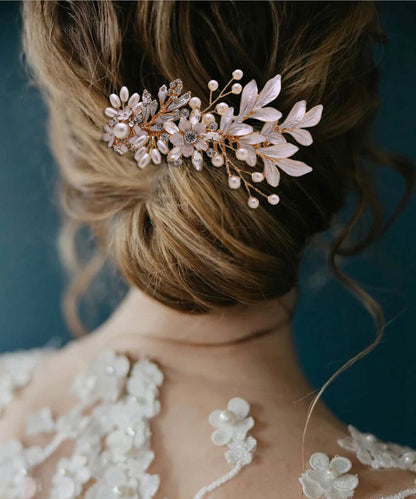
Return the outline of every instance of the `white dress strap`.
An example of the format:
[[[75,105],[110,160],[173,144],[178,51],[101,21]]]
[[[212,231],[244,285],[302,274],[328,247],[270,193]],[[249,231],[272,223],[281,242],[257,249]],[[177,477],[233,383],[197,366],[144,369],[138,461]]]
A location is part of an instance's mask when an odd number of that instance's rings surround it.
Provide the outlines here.
[[[237,397],[230,400],[226,409],[213,411],[209,417],[209,422],[215,429],[212,435],[212,441],[215,445],[220,446],[226,445],[228,449],[225,453],[225,458],[228,463],[233,465],[232,469],[206,486],[203,487],[195,494],[194,499],[201,499],[211,492],[228,482],[238,475],[242,468],[252,462],[257,443],[256,439],[247,433],[254,425],[254,419],[249,416],[250,406],[246,400]]]

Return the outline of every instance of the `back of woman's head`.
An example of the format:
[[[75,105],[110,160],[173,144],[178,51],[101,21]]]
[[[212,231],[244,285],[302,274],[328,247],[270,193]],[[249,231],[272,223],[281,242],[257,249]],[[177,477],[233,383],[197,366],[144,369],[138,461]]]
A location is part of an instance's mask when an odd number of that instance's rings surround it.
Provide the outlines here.
[[[26,54],[49,105],[51,144],[62,173],[62,198],[67,217],[75,224],[90,224],[100,244],[116,262],[128,282],[171,307],[186,311],[209,311],[220,305],[248,303],[282,295],[294,287],[297,281],[299,258],[310,237],[326,228],[349,192],[356,191],[360,202],[354,224],[368,207],[375,207],[376,201],[363,165],[363,158],[374,154],[369,145],[368,128],[378,104],[376,89],[377,73],[371,58],[371,46],[381,39],[374,3],[369,2],[166,2],[37,1],[24,3]],[[229,190],[224,170],[207,166],[200,173],[186,163],[181,167],[151,166],[139,171],[132,157],[115,155],[99,140],[107,120],[103,113],[109,95],[124,85],[133,90],[148,89],[154,96],[161,84],[180,77],[186,88],[203,99],[207,97],[206,83],[213,78],[225,83],[235,68],[242,68],[248,80],[255,77],[260,86],[279,72],[282,77],[282,91],[276,104],[281,111],[288,112],[296,101],[306,99],[309,107],[324,104],[323,120],[314,131],[314,144],[298,153],[298,157],[312,166],[313,171],[301,179],[283,176],[279,188],[280,203],[276,206],[262,205],[256,210],[249,210],[245,192]],[[232,95],[227,103],[236,105]]]

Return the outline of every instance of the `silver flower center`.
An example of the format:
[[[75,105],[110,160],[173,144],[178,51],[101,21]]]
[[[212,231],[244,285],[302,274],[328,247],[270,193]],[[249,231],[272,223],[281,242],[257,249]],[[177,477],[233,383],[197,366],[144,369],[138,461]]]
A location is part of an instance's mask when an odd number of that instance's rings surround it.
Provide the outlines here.
[[[195,131],[191,130],[189,130],[185,132],[184,137],[184,141],[188,143],[195,143],[198,137]]]

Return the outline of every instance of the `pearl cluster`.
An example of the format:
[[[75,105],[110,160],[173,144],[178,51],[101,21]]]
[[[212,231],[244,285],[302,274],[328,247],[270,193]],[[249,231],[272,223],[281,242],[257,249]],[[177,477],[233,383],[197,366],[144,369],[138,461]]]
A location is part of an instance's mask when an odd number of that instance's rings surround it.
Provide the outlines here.
[[[301,145],[310,145],[312,138],[306,128],[316,125],[321,118],[322,106],[317,106],[306,112],[306,101],[297,102],[284,122],[280,124],[281,112],[267,105],[279,95],[281,85],[280,74],[268,81],[260,92],[254,79],[243,87],[239,82],[243,77],[243,70],[235,69],[228,84],[220,92],[218,80],[208,81],[209,99],[207,105],[197,96],[191,96],[190,92],[182,93],[183,85],[181,80],[177,79],[160,88],[156,99],[145,89],[141,97],[137,92],[131,95],[124,85],[118,94],[112,93],[109,98],[111,106],[105,109],[105,115],[112,119],[104,128],[103,140],[120,155],[132,150],[138,167],[142,169],[151,164],[160,165],[164,155],[168,164],[176,167],[182,165],[184,159],[189,158],[193,167],[200,172],[206,162],[217,168],[225,167],[228,177],[228,187],[233,190],[244,188],[248,195],[248,207],[255,209],[260,205],[259,197],[264,197],[270,205],[277,205],[281,199],[276,193],[266,194],[257,185],[265,181],[270,187],[277,187],[280,181],[280,170],[289,176],[298,177],[312,170],[307,164],[289,159],[299,148],[285,140],[284,134],[289,134]],[[239,112],[235,111],[224,99],[230,94],[241,95]],[[262,129],[256,130],[246,120],[263,122]],[[259,159],[263,162],[263,171],[255,171]]]

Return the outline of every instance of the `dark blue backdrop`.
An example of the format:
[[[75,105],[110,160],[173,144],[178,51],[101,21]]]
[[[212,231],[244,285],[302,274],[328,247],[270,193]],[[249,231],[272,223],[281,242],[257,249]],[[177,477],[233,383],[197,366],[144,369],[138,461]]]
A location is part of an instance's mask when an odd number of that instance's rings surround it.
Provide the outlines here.
[[[45,124],[45,110],[37,91],[30,87],[20,61],[20,31],[19,2],[0,2],[0,96],[1,108],[0,131],[1,162],[0,177],[0,277],[0,351],[44,345],[51,337],[71,338],[60,313],[60,298],[64,285],[64,276],[57,258],[56,241],[58,222],[57,211],[53,201],[55,169],[46,145]],[[340,377],[326,393],[325,400],[340,418],[363,429],[370,429],[383,437],[416,446],[416,398],[414,394],[416,383],[416,337],[414,329],[416,286],[414,219],[416,203],[414,198],[390,232],[364,255],[345,262],[343,267],[370,291],[383,305],[389,323],[384,340],[377,350]],[[301,299],[295,320],[295,335],[301,361],[312,384],[319,387],[333,371],[372,340],[375,328],[364,309],[331,278],[327,271],[324,255],[315,246],[306,253],[302,267]],[[381,89],[383,102],[377,122],[377,136],[380,144],[387,149],[415,158],[414,118],[416,111],[414,96],[416,69],[415,3],[385,2],[380,5],[382,22],[390,37],[390,43],[377,54],[383,73]],[[401,181],[386,172],[380,186],[387,208],[399,197],[402,186]]]

